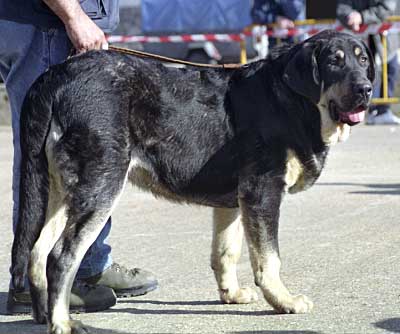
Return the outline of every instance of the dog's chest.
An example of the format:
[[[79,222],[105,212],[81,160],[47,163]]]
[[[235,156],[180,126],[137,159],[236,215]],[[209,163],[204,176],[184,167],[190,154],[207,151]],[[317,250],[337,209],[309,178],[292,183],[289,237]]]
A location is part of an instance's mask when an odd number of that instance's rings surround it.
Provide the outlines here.
[[[286,184],[286,190],[288,190],[295,186],[298,191],[302,190],[305,186],[304,177],[304,167],[293,150],[288,149],[287,154],[286,166],[286,170],[284,180]]]

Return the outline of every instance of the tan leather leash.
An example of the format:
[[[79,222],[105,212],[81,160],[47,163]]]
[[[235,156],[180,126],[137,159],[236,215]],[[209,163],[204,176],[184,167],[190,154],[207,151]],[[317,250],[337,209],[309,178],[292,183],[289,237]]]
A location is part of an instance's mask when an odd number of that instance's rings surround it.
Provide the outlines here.
[[[208,64],[192,62],[182,60],[168,57],[150,53],[145,52],[131,49],[119,47],[109,45],[107,49],[123,53],[137,56],[142,58],[146,58],[158,60],[163,62],[167,62],[172,63],[205,68],[222,69],[237,69],[241,67],[241,64]]]

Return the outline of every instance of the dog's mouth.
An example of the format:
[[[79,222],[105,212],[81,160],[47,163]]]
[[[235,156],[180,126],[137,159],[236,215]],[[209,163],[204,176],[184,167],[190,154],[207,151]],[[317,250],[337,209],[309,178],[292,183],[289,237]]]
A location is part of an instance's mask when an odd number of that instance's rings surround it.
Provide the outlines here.
[[[345,111],[341,110],[335,102],[332,99],[329,103],[329,108],[330,116],[334,121],[344,123],[353,126],[361,122],[365,119],[366,110],[368,109],[368,105],[366,103],[362,103],[358,105],[353,109],[349,111]]]

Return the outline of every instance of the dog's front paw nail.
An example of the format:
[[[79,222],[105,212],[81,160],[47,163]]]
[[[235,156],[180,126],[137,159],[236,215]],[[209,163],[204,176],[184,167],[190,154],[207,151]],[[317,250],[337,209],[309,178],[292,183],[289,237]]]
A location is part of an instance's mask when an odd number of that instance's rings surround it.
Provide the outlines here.
[[[307,296],[303,295],[297,295],[293,297],[293,301],[292,306],[288,308],[286,313],[293,313],[297,314],[308,313],[312,310],[313,306],[313,303]]]
[[[244,303],[242,304],[250,303],[254,302],[258,300],[258,296],[256,292],[251,288],[247,287],[245,288],[241,288],[239,291],[238,302],[236,303]]]
[[[88,334],[89,330],[79,321],[69,320],[71,321],[62,322],[58,324],[52,324],[51,329],[50,333],[53,334]]]
[[[311,312],[311,311],[313,308],[313,303],[307,296],[303,295],[298,295],[294,297],[294,302],[295,306],[294,313],[306,313]]]
[[[221,294],[221,298],[224,303],[233,304],[246,304],[251,303],[258,300],[258,296],[256,292],[252,289],[248,287],[244,288],[241,288],[236,291],[233,293],[225,292]]]
[[[82,322],[74,320],[72,320],[71,323],[71,334],[89,334],[89,330],[82,324]]]

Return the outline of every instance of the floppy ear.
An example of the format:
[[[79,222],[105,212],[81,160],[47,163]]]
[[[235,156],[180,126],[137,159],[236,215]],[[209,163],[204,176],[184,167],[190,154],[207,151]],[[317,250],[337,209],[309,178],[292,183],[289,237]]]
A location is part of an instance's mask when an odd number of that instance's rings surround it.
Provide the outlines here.
[[[361,40],[362,43],[367,53],[369,60],[369,66],[367,74],[368,79],[373,83],[375,81],[376,73],[374,58],[371,52],[371,51],[365,42]]]
[[[285,82],[293,91],[310,99],[316,104],[319,102],[320,96],[320,78],[317,60],[317,54],[320,48],[320,44],[305,42],[307,43],[302,44],[293,57],[288,63],[285,69],[283,78]]]

